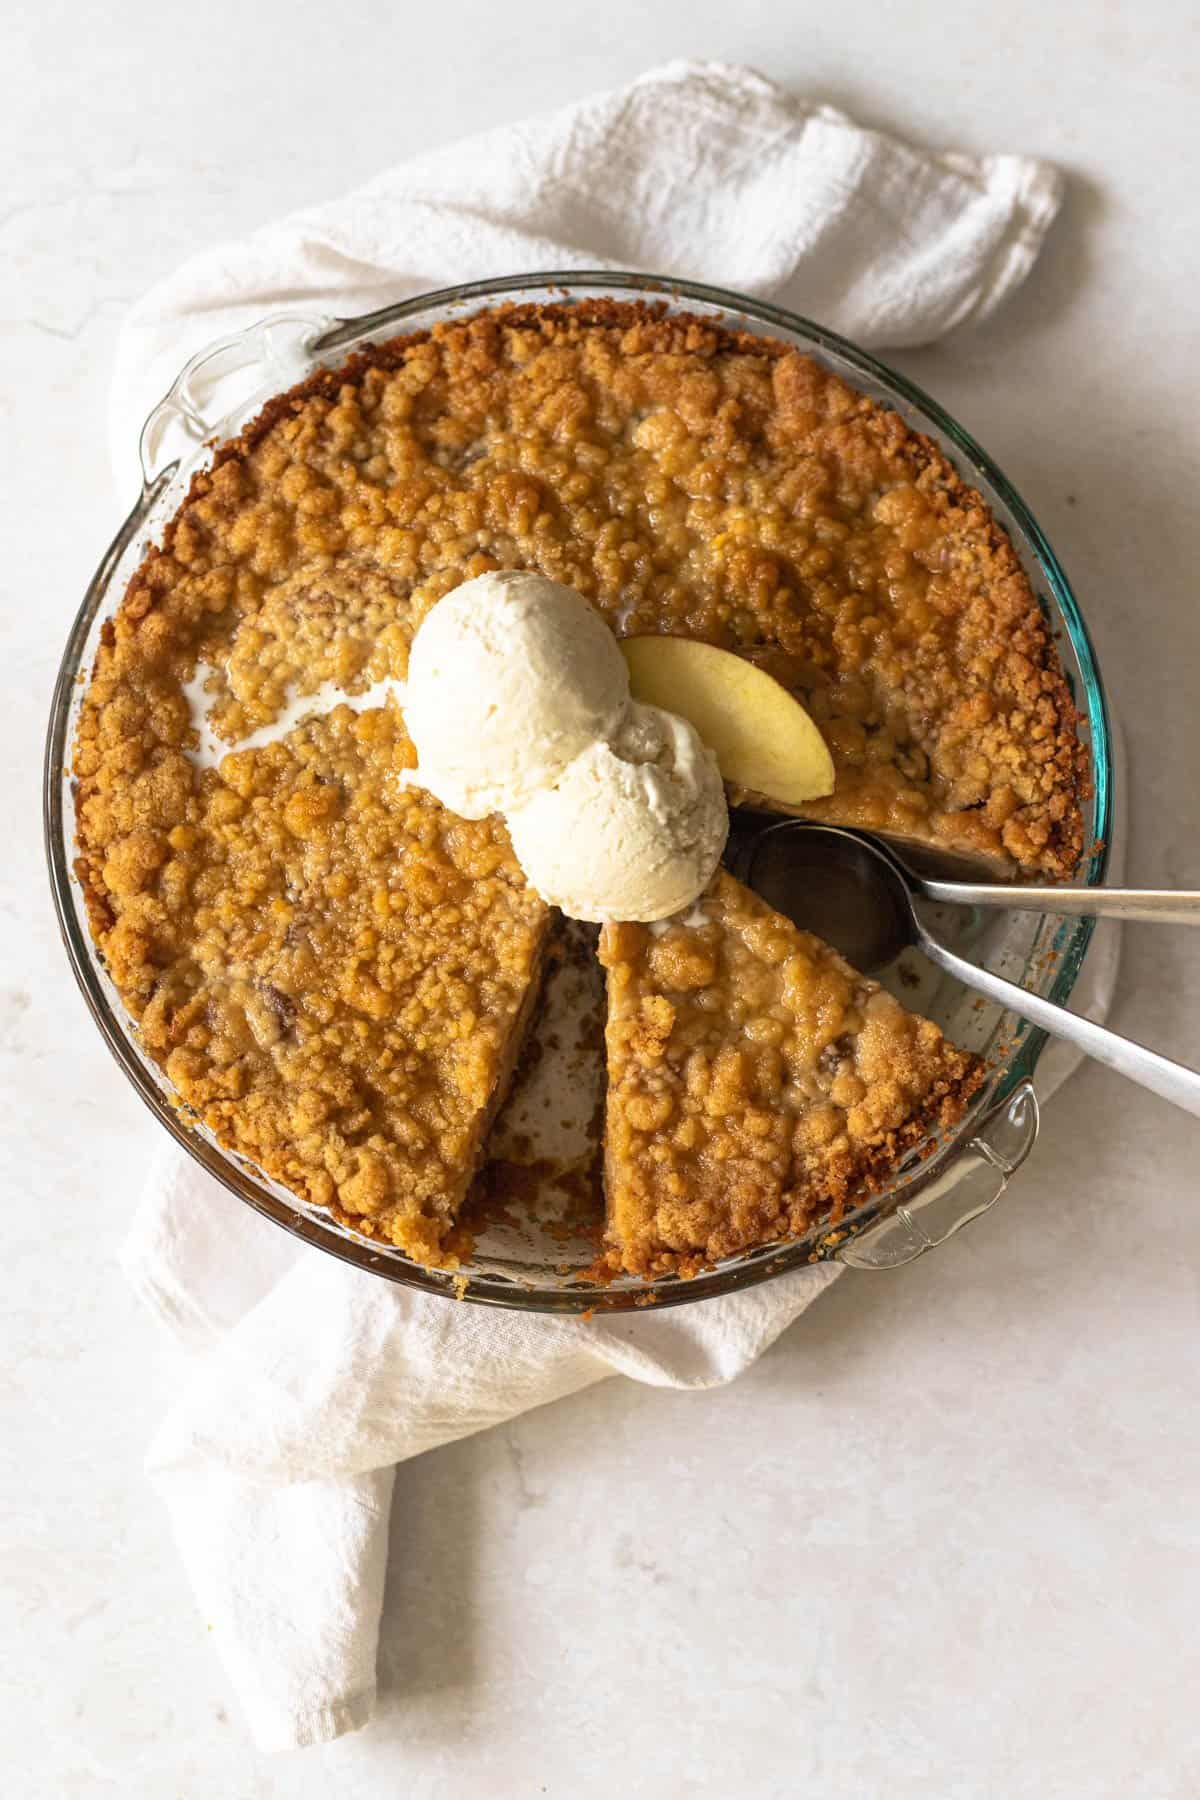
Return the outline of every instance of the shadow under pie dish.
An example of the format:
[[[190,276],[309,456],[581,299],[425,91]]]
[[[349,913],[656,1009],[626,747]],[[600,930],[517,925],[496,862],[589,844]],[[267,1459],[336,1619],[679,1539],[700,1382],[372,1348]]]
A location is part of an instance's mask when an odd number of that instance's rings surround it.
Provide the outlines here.
[[[104,966],[75,944],[95,987],[102,971],[138,1024],[137,1045],[193,1114],[223,1179],[241,1175],[302,1231],[385,1272],[444,1289],[448,1277],[405,1260],[460,1257],[472,1296],[559,1306],[632,1303],[648,1276],[737,1259],[680,1287],[680,1299],[830,1250],[818,1235],[832,1205],[847,1227],[934,1183],[986,1109],[1010,1101],[1037,1052],[1036,1034],[965,1013],[959,996],[899,988],[966,1045],[961,1068],[930,1107],[915,1091],[881,1111],[864,1176],[767,1214],[762,1241],[662,1244],[605,1287],[588,1278],[583,1241],[480,1253],[455,1229],[459,1210],[521,1039],[550,922],[523,882],[499,821],[458,821],[396,777],[413,761],[397,705],[323,713],[272,744],[196,769],[193,708],[198,669],[213,730],[236,744],[268,725],[294,697],[329,682],[353,695],[405,670],[408,641],[424,613],[456,584],[491,567],[536,569],[585,593],[619,633],[666,631],[705,638],[762,661],[804,699],[834,752],[838,788],[812,813],[983,856],[1006,873],[1070,876],[1108,808],[1103,708],[1082,629],[1067,611],[1069,663],[1084,692],[1084,733],[1008,519],[964,482],[943,449],[861,388],[878,369],[826,336],[739,301],[735,317],[698,292],[661,309],[579,278],[578,290],[459,320],[485,297],[470,291],[427,304],[413,331],[414,304],[307,346],[313,364],[354,352],[259,406],[199,470],[166,470],[130,533],[161,543],[134,569],[113,567],[67,654],[73,674],[97,658],[73,725],[78,879]],[[1007,972],[1069,985],[1087,942],[1087,924],[1038,921],[992,948]],[[833,1048],[812,1040],[813,1066]]]

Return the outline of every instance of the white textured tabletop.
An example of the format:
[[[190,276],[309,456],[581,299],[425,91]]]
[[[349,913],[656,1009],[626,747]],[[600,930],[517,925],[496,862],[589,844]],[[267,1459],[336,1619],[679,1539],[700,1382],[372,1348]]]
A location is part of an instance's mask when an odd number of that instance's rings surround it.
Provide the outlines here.
[[[937,5],[700,0],[519,5],[297,7],[274,0],[82,8],[48,0],[3,10],[0,225],[0,640],[5,687],[0,715],[0,1159],[8,1270],[1,1286],[4,1791],[22,1799],[512,1795],[1191,1796],[1200,1790],[1198,1652],[1200,1125],[1092,1067],[1053,1102],[1034,1160],[992,1216],[903,1274],[845,1277],[740,1384],[704,1397],[656,1393],[617,1381],[406,1466],[400,1474],[376,1724],[330,1747],[269,1759],[250,1750],[139,1461],[176,1373],[113,1263],[154,1129],[84,1016],[50,917],[38,835],[37,763],[60,641],[116,519],[104,428],[109,359],[123,307],[194,248],[346,187],[407,152],[620,80],[678,53],[750,61],[793,87],[927,142],[1049,155],[1072,177],[1064,215],[1030,284],[993,324],[900,362],[969,425],[1030,499],[1078,587],[1131,748],[1131,875],[1150,883],[1200,883],[1197,335],[1200,34],[1185,0]],[[1130,929],[1116,1026],[1200,1064],[1200,956],[1184,931]]]

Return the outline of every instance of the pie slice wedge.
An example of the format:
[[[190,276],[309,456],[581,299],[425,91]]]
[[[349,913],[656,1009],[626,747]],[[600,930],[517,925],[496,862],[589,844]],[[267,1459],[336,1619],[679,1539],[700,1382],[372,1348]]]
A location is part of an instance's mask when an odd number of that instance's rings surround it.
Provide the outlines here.
[[[534,1012],[552,915],[525,880],[501,820],[462,821],[405,777],[416,761],[399,708],[390,704],[358,712],[346,705],[311,717],[266,746],[224,755],[217,768],[195,768],[186,749],[187,709],[163,705],[161,730],[176,735],[135,778],[114,782],[105,766],[79,769],[78,806],[109,848],[79,858],[95,931],[110,971],[138,1020],[141,1045],[160,1065],[185,1106],[226,1147],[368,1238],[395,1244],[421,1263],[451,1266],[461,1252],[457,1221]],[[168,783],[186,824],[169,830],[161,800]]]
[[[797,928],[726,872],[720,871],[691,914],[664,927],[612,923],[602,931],[599,954],[608,974],[606,1172],[608,1263],[637,1275],[693,1274],[706,1265],[754,1246],[798,1235],[824,1216],[836,1221],[851,1200],[887,1177],[904,1151],[935,1128],[955,1123],[984,1074],[979,1059],[949,1043],[935,1023],[907,1010],[876,982],[855,972],[830,946]]]

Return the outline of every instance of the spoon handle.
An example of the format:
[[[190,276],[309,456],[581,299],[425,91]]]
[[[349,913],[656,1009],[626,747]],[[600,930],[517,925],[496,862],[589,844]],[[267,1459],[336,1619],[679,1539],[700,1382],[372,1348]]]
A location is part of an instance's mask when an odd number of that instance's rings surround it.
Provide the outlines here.
[[[927,958],[942,970],[1056,1037],[1073,1044],[1085,1054],[1200,1118],[1200,1074],[1120,1035],[1024,989],[950,951],[919,922],[919,942]]]
[[[1109,917],[1172,924],[1200,925],[1200,891],[1092,887],[1008,886],[909,877],[925,898],[938,902],[1013,910],[1028,910],[1075,916]]]

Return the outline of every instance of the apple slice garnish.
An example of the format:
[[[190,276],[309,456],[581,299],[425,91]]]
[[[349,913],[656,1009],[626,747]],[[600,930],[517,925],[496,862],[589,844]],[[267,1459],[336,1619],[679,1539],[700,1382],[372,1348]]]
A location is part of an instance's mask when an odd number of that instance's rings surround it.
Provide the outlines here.
[[[724,781],[787,806],[832,794],[835,782],[833,760],[817,725],[792,694],[773,677],[740,656],[698,640],[642,634],[620,641],[628,665],[634,699],[676,714],[691,723],[715,755]]]

